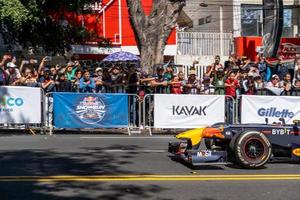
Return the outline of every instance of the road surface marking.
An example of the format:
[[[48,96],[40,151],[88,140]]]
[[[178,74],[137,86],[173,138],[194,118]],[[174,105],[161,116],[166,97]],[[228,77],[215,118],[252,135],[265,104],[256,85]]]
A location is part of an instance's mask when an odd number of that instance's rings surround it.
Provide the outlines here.
[[[174,136],[121,136],[119,137],[115,136],[111,137],[107,136],[100,137],[102,136],[83,136],[79,138],[84,139],[174,139]]]
[[[67,182],[102,182],[123,181],[262,181],[275,180],[279,181],[288,180],[295,180],[300,181],[300,174],[261,174],[259,175],[145,175],[113,176],[0,176],[0,182]]]

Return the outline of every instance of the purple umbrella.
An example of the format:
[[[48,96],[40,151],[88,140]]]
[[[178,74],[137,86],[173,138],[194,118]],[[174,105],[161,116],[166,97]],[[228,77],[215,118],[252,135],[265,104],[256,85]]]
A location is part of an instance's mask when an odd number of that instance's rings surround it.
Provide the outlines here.
[[[117,52],[109,55],[102,61],[106,62],[105,61],[113,62],[128,61],[140,61],[140,57],[137,56],[129,52],[119,51],[121,52]]]

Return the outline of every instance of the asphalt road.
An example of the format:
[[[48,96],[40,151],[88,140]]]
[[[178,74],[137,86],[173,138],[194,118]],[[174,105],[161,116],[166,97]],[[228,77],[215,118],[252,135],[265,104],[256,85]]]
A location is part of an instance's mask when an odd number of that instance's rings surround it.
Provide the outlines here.
[[[45,200],[50,199],[78,200],[107,199],[159,199],[163,200],[172,199],[202,200],[245,199],[279,199],[299,200],[300,164],[279,162],[267,164],[264,169],[256,170],[245,170],[234,165],[222,166],[209,166],[192,168],[173,160],[167,150],[168,141],[175,140],[170,136],[134,137],[111,135],[104,136],[80,135],[31,136],[27,135],[18,136],[5,135],[0,135],[0,200],[29,199]]]

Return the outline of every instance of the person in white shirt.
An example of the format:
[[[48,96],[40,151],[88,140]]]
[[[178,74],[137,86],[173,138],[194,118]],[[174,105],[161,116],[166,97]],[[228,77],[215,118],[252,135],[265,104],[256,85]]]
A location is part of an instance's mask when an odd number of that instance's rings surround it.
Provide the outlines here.
[[[6,66],[7,66],[6,73],[8,77],[8,85],[17,85],[18,82],[21,77],[20,71],[18,70],[16,65],[12,62],[8,62]]]
[[[280,86],[280,80],[278,75],[274,74],[271,79],[267,84],[267,87],[275,87],[279,88]]]

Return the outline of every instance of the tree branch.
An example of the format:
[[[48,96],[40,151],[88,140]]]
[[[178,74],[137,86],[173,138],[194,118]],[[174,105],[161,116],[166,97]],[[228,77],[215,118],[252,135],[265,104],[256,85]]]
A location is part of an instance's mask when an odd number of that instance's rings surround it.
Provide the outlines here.
[[[146,17],[144,10],[141,3],[141,0],[126,0],[130,17],[130,21],[133,29],[134,30],[136,39],[138,44],[139,44],[138,47],[140,48],[142,41],[144,30],[145,29]]]

